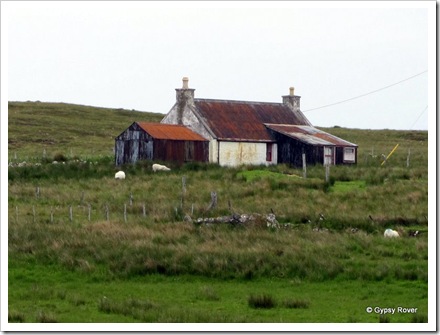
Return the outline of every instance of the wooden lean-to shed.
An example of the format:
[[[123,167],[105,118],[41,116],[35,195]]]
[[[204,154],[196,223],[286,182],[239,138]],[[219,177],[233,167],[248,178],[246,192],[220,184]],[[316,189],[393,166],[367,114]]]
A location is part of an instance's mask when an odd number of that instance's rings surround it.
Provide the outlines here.
[[[173,161],[180,163],[195,161],[208,162],[209,141],[186,127],[181,125],[176,125],[142,122],[135,122],[115,138],[115,164],[118,165],[130,163],[135,163],[139,160]]]
[[[320,130],[312,126],[281,124],[265,124],[272,136],[276,140],[278,147],[278,163],[283,163],[292,165],[298,167],[302,165],[302,154],[306,155],[307,164],[315,165],[316,164],[331,165],[352,164],[356,164],[357,160],[357,145]]]

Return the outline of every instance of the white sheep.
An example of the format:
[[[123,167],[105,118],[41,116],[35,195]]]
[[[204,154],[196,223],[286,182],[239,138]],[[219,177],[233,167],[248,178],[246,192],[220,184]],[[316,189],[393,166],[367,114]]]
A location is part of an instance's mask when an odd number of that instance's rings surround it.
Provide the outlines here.
[[[386,229],[384,233],[384,237],[389,238],[393,238],[400,237],[399,233],[395,230],[391,229]]]
[[[125,179],[125,173],[122,171],[118,171],[115,175],[115,179]]]
[[[154,172],[159,171],[170,171],[170,168],[167,167],[163,165],[157,164],[153,164],[152,167],[152,169]]]

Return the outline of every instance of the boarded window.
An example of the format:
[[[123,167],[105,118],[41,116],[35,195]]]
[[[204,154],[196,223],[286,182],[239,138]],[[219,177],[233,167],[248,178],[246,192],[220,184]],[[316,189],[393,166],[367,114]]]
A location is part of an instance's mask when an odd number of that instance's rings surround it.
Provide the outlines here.
[[[270,162],[272,161],[272,157],[273,143],[267,143],[266,146],[266,161]]]
[[[346,162],[355,162],[355,148],[347,147],[345,147],[344,150],[344,154],[343,161]]]

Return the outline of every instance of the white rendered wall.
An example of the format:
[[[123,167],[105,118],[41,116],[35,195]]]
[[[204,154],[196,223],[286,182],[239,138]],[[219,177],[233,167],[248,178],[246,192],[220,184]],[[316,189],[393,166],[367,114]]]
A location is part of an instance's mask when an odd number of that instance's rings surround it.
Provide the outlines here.
[[[266,161],[266,143],[252,142],[226,142],[222,141],[218,142],[219,148],[219,164],[222,166],[253,165],[262,165],[260,164],[268,165],[277,163],[277,146],[274,142],[272,145],[272,161]]]

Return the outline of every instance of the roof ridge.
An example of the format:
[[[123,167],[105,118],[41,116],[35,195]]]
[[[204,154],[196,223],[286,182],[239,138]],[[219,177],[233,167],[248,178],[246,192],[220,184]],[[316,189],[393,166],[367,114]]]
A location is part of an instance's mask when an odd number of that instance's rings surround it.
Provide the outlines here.
[[[281,105],[285,105],[281,102],[273,102],[255,101],[237,100],[223,99],[197,98],[196,99],[195,97],[194,102],[225,102],[238,103],[257,104],[262,104]]]

